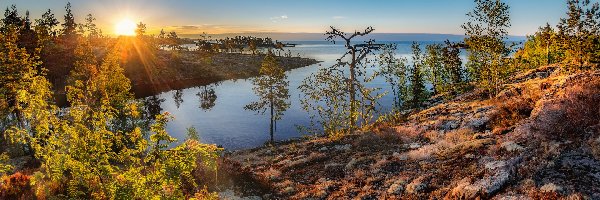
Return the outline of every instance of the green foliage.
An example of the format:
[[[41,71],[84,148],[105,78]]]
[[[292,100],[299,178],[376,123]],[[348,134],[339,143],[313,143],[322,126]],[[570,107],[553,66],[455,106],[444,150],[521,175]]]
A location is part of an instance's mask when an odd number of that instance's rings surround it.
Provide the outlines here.
[[[190,140],[194,140],[199,141],[199,134],[197,130],[196,131],[195,127],[192,126],[187,128],[187,139]]]
[[[410,90],[409,88],[410,95],[408,103],[410,108],[421,108],[422,104],[429,96],[429,94],[425,87],[425,82],[424,71],[423,67],[425,64],[425,59],[423,55],[419,44],[413,41],[412,48],[413,53],[412,60],[412,65],[409,69],[410,77],[409,79],[410,83]]]
[[[495,95],[498,91],[503,81],[510,71],[504,58],[509,55],[510,51],[504,41],[508,33],[507,30],[510,26],[509,6],[500,0],[475,0],[476,8],[467,14],[469,21],[461,26],[465,31],[466,37],[465,42],[467,46],[468,57],[468,61],[466,65],[469,72],[469,78],[477,83],[483,88],[489,91],[490,95]]]
[[[335,43],[335,39],[343,39],[348,50],[333,66],[321,68],[315,73],[305,79],[299,88],[304,93],[305,98],[301,100],[302,105],[305,110],[310,113],[312,129],[318,123],[322,129],[307,130],[310,131],[319,132],[323,131],[331,137],[337,137],[351,133],[357,128],[368,125],[372,120],[377,111],[375,106],[377,102],[384,94],[377,94],[378,88],[370,88],[365,86],[375,78],[377,74],[371,74],[367,73],[367,66],[371,65],[366,58],[375,48],[374,41],[370,41],[363,44],[352,44],[351,40],[358,36],[364,36],[375,30],[370,27],[361,32],[357,31],[351,34],[347,34],[332,27],[326,34],[329,40]]]
[[[74,53],[74,68],[65,89],[70,108],[59,110],[52,102],[53,96],[50,83],[45,78],[37,56],[33,56],[17,45],[20,33],[17,28],[11,27],[0,35],[0,93],[2,142],[8,140],[13,144],[20,144],[25,151],[40,161],[41,165],[31,180],[31,186],[39,198],[98,199],[180,199],[188,197],[198,191],[199,184],[191,174],[200,167],[206,167],[216,172],[216,162],[220,149],[213,145],[199,144],[197,135],[177,146],[172,145],[177,141],[166,132],[165,127],[170,118],[167,113],[150,118],[143,114],[141,108],[142,103],[134,99],[130,92],[131,84],[120,65],[121,46],[115,45],[106,50],[101,62],[98,63],[96,46],[92,47],[90,40],[95,36],[89,35],[84,38],[79,37]],[[3,174],[11,168],[5,164],[7,158],[5,153],[0,158],[0,170]],[[205,192],[208,197],[215,194]]]
[[[255,111],[263,115],[268,109],[270,114],[270,131],[271,141],[273,141],[274,123],[278,120],[280,120],[284,112],[289,108],[290,104],[288,101],[289,95],[288,89],[289,83],[287,80],[287,76],[283,68],[278,63],[270,51],[264,58],[259,71],[260,76],[252,80],[254,85],[253,89],[259,98],[260,99],[245,106],[244,109]]]
[[[557,32],[548,24],[544,27],[540,27],[539,31],[532,36],[528,36],[526,41],[521,49],[516,52],[514,56],[519,66],[516,66],[520,69],[530,69],[540,67],[538,66],[548,65],[560,62],[564,59],[564,53],[561,49]]]
[[[0,175],[3,175],[8,173],[12,171],[13,170],[13,166],[11,166],[8,162],[10,158],[7,153],[4,153],[0,154]]]
[[[76,34],[77,24],[75,21],[74,16],[71,9],[71,5],[70,2],[68,2],[65,8],[66,14],[65,12],[64,18],[64,22],[62,25],[62,35],[65,36],[72,38]]]
[[[56,26],[60,24],[53,14],[49,8],[42,16],[41,19],[37,19],[35,20],[36,30],[38,31],[39,35],[43,35],[44,38],[48,38],[52,36],[56,36]]]
[[[8,139],[13,143],[26,145],[24,150],[31,153],[36,150],[37,140],[44,137],[49,128],[46,123],[56,110],[49,102],[52,97],[49,83],[38,69],[40,63],[37,58],[29,55],[26,50],[17,46],[18,32],[14,27],[8,29],[5,33],[0,35],[0,98],[0,109],[2,124],[0,129],[3,133],[3,138]]]
[[[445,40],[445,44],[432,44],[426,46],[426,52],[423,64],[424,66],[425,75],[430,83],[432,83],[433,89],[433,95],[435,95],[449,92],[452,93],[459,92],[464,84],[463,77],[462,61],[459,56],[460,54],[460,50],[457,45]]]
[[[564,50],[565,58],[563,63],[567,65],[567,70],[575,70],[584,67],[588,67],[595,63],[600,62],[600,4],[596,2],[592,4],[589,0],[567,0],[567,18],[562,18],[557,26],[560,39],[560,47]]]
[[[447,39],[443,48],[442,49],[442,62],[444,66],[444,70],[449,80],[447,80],[450,84],[450,89],[456,92],[460,91],[464,86],[465,82],[464,71],[462,65],[462,61],[460,57],[460,51],[459,44],[452,43]]]
[[[383,46],[380,53],[378,63],[379,61],[380,70],[379,75],[381,75],[391,87],[394,104],[394,110],[398,111],[402,110],[405,103],[409,101],[409,86],[408,81],[409,77],[408,73],[407,58],[397,58],[395,52],[397,48],[397,44],[389,44]]]
[[[442,48],[443,48],[441,44],[432,44],[426,46],[426,52],[425,57],[423,63],[425,74],[429,82],[432,83],[433,95],[436,95],[440,93],[445,92],[446,88],[446,81],[445,81],[447,73],[445,71],[443,63],[442,52]]]

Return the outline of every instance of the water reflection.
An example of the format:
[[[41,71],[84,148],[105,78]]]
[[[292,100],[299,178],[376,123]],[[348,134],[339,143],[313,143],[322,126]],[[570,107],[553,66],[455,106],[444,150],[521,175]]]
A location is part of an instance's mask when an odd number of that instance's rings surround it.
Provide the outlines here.
[[[153,95],[155,96],[150,96],[145,98],[142,100],[143,104],[143,116],[146,118],[154,120],[157,114],[162,114],[163,108],[162,110],[161,104],[166,101],[165,100],[164,98],[160,98],[158,95]]]
[[[178,109],[180,108],[181,104],[182,102],[183,104],[183,92],[180,88],[179,90],[175,90],[173,94],[173,99],[175,104]]]
[[[200,86],[200,91],[196,94],[199,98],[200,103],[199,108],[200,108],[204,111],[208,111],[212,109],[215,105],[216,99],[217,101],[217,96],[215,91],[213,87],[205,85],[206,86]]]

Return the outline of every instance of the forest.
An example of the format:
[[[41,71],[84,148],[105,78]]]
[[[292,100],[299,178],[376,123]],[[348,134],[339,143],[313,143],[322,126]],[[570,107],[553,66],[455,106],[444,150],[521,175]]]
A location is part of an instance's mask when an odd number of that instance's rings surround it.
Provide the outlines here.
[[[547,23],[523,41],[508,41],[512,7],[503,0],[475,0],[464,24],[457,24],[465,34],[464,41],[449,41],[427,44],[412,42],[410,57],[398,55],[398,44],[366,39],[377,27],[347,32],[335,26],[328,27],[322,40],[343,46],[344,53],[331,65],[321,66],[303,79],[297,89],[301,92],[299,105],[309,117],[309,125],[298,126],[304,137],[282,141],[274,140],[278,122],[285,118],[292,103],[288,71],[321,62],[292,52],[288,42],[248,36],[218,39],[202,33],[198,39],[180,38],[176,32],[162,30],[157,34],[149,34],[145,22],[136,23],[134,35],[116,37],[104,34],[91,13],[83,19],[75,19],[70,2],[65,5],[64,16],[57,16],[49,9],[38,19],[31,19],[29,12],[14,5],[7,7],[0,25],[0,199],[381,199],[600,199],[600,4],[589,0],[566,0],[566,11],[555,27]],[[163,112],[144,97],[195,86],[204,86],[202,107],[213,108],[216,98],[215,91],[208,91],[205,85],[224,80],[249,78],[256,99],[242,108],[267,118],[269,139],[263,146],[235,151],[204,142],[196,126],[185,127],[185,140],[175,138],[166,126],[174,117],[168,112]],[[387,95],[393,97],[388,110],[381,109],[381,99]],[[371,83],[377,78],[384,80],[387,90]]]

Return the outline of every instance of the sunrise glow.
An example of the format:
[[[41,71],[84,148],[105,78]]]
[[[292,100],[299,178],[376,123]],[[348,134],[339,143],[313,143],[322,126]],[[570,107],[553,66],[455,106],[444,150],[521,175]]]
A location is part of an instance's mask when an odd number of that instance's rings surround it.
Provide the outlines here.
[[[122,19],[122,20],[116,23],[115,26],[115,34],[121,36],[131,36],[135,35],[136,23],[129,19]]]

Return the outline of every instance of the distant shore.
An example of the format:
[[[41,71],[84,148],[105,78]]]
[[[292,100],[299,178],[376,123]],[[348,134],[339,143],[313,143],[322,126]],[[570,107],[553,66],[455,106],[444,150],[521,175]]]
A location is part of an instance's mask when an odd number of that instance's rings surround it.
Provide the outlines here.
[[[141,98],[158,94],[163,92],[211,84],[226,80],[241,79],[257,76],[263,59],[265,55],[261,54],[218,53],[210,55],[199,55],[195,52],[190,52],[184,51],[179,53],[178,57],[176,61],[168,60],[166,55],[159,56],[165,63],[166,68],[157,70],[154,74],[140,74],[139,70],[127,72],[132,82],[132,89],[136,97]],[[314,59],[308,58],[275,56],[279,63],[286,71],[293,69],[309,66],[321,62]]]

